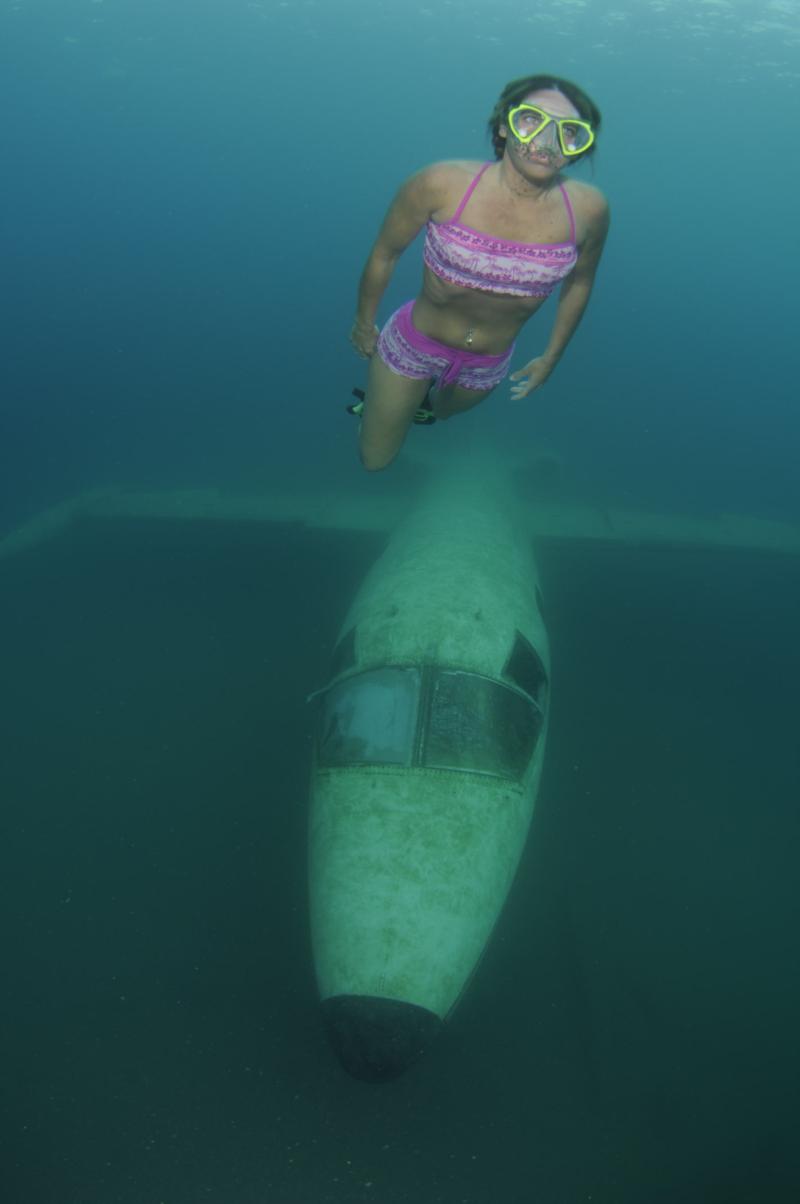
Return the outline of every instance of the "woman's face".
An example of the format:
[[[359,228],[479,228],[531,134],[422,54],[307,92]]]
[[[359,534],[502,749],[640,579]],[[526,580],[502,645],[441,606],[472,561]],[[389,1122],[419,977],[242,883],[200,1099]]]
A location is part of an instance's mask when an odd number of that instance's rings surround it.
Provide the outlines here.
[[[506,153],[522,174],[538,180],[555,175],[568,162],[559,145],[557,128],[554,123],[550,123],[527,143],[522,143],[506,125],[500,126],[500,133],[506,136]],[[520,103],[534,105],[555,117],[580,117],[579,112],[567,97],[555,89],[544,89],[527,94]]]

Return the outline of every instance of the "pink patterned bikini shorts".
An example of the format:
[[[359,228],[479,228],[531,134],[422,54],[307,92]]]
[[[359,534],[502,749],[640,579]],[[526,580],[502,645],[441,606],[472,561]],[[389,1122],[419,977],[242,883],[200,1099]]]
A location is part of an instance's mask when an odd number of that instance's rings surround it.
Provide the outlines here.
[[[377,351],[384,363],[395,373],[415,379],[435,378],[439,388],[456,382],[466,389],[483,391],[495,388],[507,375],[515,345],[499,356],[480,355],[465,349],[457,349],[430,338],[417,330],[412,323],[413,300],[408,302],[393,314],[382,329],[377,344]]]

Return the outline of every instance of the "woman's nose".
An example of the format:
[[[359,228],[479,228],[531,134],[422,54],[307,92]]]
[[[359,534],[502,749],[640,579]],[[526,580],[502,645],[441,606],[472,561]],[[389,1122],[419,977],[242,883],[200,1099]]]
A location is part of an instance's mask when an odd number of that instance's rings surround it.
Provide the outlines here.
[[[534,142],[540,146],[557,146],[557,133],[555,123],[551,121],[535,135]]]

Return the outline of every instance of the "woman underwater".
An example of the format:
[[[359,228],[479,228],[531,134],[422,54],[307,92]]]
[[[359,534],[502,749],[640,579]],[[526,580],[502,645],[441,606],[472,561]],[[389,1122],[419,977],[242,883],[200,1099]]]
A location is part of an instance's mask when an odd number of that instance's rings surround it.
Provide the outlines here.
[[[361,277],[356,318],[349,338],[357,353],[370,360],[365,402],[349,408],[360,415],[359,449],[364,468],[379,471],[396,457],[411,423],[448,418],[482,402],[507,376],[517,334],[559,283],[562,287],[547,350],[511,375],[513,399],[525,397],[547,380],[571,339],[587,305],[609,226],[608,204],[599,189],[578,180],[563,181],[562,169],[593,153],[602,115],[582,89],[557,76],[535,75],[511,81],[502,91],[489,122],[496,162],[442,161],[422,169],[402,185],[387,213]],[[374,319],[398,259],[425,224],[423,288],[417,298],[401,307],[379,332]]]

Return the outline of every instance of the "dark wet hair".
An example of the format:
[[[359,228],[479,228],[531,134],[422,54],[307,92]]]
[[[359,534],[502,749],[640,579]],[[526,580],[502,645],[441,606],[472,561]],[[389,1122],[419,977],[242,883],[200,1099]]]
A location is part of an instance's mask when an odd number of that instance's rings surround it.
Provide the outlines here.
[[[580,155],[570,156],[569,163],[593,155],[597,144],[596,139],[601,123],[601,113],[589,96],[575,84],[557,76],[540,74],[515,79],[506,84],[497,101],[488,122],[488,127],[496,159],[502,159],[506,141],[499,133],[500,126],[506,124],[509,111],[523,100],[531,92],[555,88],[571,101],[582,119],[590,122],[595,133],[595,140],[589,148]]]

